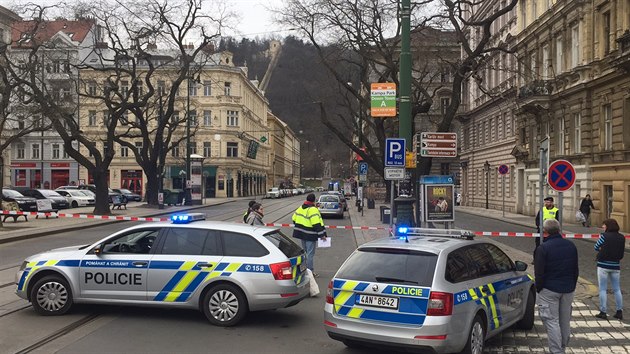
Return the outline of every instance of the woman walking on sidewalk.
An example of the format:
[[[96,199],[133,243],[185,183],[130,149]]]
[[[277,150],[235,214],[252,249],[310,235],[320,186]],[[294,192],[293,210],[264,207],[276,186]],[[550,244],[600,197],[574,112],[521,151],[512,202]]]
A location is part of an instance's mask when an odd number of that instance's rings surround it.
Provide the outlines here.
[[[622,320],[623,318],[622,313],[623,305],[622,294],[620,288],[620,260],[623,258],[625,249],[625,237],[619,233],[619,225],[615,219],[608,219],[603,221],[602,227],[604,231],[600,236],[594,247],[595,251],[598,251],[597,258],[597,271],[599,287],[600,313],[595,316],[598,318],[607,319],[607,298],[608,278],[610,277],[612,289],[615,297],[616,313],[613,317]]]
[[[591,209],[595,209],[592,201],[591,198],[590,194],[586,194],[585,198],[583,199],[582,200],[579,209],[582,214],[583,214],[584,218],[584,222],[582,222],[582,225],[586,227],[590,227],[590,221],[589,217],[590,215]]]
[[[247,218],[246,222],[251,225],[260,225],[264,226],[265,224],[263,221],[263,215],[264,217],[263,209],[262,205],[259,203],[255,203],[251,206],[251,210]]]

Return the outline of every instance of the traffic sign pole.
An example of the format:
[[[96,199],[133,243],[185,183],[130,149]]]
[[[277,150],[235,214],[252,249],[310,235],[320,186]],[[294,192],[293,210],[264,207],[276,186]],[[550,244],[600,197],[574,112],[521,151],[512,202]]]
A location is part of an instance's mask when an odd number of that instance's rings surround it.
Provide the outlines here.
[[[540,243],[542,243],[543,234],[542,230],[543,224],[544,192],[544,184],[546,180],[547,170],[549,143],[549,136],[545,136],[547,137],[540,142],[540,172],[539,201],[539,235],[538,235]]]
[[[505,218],[505,173],[502,177],[502,217]]]

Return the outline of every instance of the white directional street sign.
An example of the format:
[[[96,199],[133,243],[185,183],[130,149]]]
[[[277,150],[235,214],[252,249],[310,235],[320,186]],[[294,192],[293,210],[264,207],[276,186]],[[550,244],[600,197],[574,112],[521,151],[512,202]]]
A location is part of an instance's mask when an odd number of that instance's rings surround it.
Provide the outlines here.
[[[384,170],[384,174],[385,180],[404,180],[406,175],[405,174],[405,168],[395,167],[386,167]]]
[[[418,155],[422,157],[457,157],[457,133],[442,133],[422,132],[420,135],[420,141],[416,147]]]

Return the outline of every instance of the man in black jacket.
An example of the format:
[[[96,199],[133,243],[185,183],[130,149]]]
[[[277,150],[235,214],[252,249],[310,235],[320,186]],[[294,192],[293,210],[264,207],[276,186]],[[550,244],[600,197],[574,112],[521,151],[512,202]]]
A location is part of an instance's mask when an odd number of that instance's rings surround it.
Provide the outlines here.
[[[546,241],[536,250],[535,259],[535,283],[538,294],[537,301],[539,315],[547,330],[550,352],[554,354],[559,353],[565,353],[565,349],[571,336],[570,323],[573,299],[579,274],[577,249],[571,241],[563,238],[560,232],[560,223],[555,219],[548,219],[543,222],[543,233]]]

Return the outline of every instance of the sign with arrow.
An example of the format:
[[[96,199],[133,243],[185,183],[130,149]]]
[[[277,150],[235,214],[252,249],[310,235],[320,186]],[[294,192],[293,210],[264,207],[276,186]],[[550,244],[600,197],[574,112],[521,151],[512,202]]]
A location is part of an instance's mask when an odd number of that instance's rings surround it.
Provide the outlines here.
[[[457,133],[441,133],[421,132],[419,142],[416,148],[418,156],[425,157],[457,157]]]

